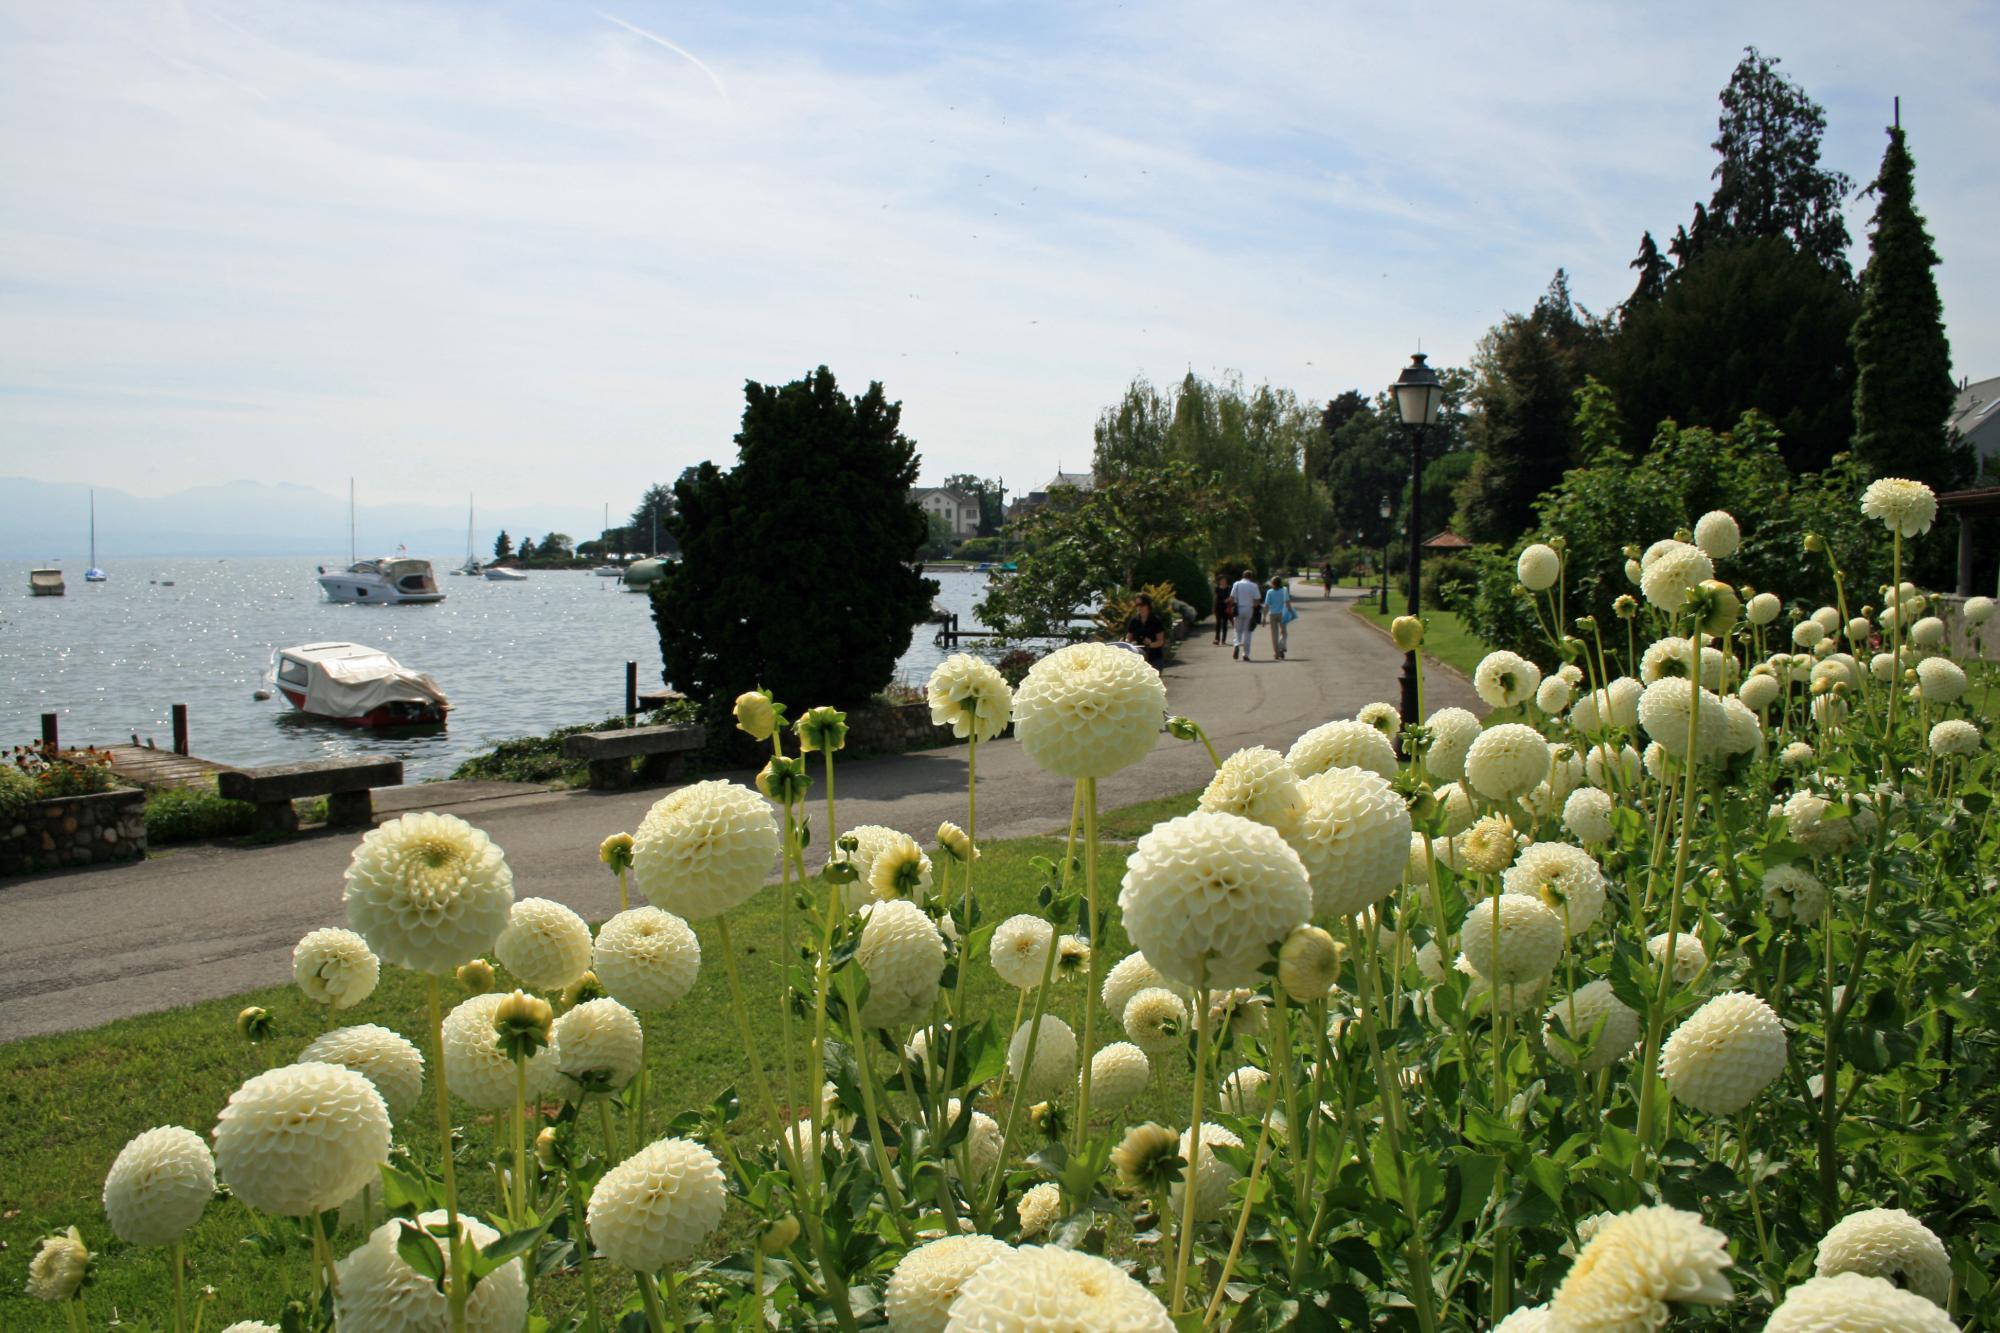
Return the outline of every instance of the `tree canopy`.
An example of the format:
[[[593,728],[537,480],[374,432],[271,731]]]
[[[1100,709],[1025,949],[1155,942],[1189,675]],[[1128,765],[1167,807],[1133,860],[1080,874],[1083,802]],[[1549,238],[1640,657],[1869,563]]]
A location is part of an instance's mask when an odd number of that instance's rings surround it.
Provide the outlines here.
[[[1715,190],[1706,210],[1698,210],[1691,236],[1697,251],[1715,246],[1782,237],[1801,253],[1844,281],[1852,275],[1846,252],[1851,241],[1841,209],[1854,184],[1848,176],[1820,166],[1820,149],[1826,126],[1825,112],[1795,81],[1778,70],[1779,60],[1749,47],[1720,95],[1722,110],[1713,147],[1721,159],[1713,171]]]

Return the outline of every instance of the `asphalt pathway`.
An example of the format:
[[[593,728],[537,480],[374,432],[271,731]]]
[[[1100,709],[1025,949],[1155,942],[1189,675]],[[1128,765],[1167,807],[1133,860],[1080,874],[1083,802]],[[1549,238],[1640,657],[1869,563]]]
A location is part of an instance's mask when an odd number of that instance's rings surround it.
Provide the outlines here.
[[[354,836],[330,833],[263,848],[208,846],[173,849],[131,866],[43,875],[0,886],[0,1041],[91,1027],[119,1017],[168,1009],[289,980],[291,947],[310,928],[344,923],[340,886]],[[1374,701],[1396,701],[1401,657],[1381,632],[1347,611],[1360,591],[1339,588],[1326,600],[1303,587],[1287,660],[1271,660],[1268,634],[1260,629],[1254,661],[1238,662],[1203,631],[1188,640],[1166,673],[1170,710],[1199,720],[1221,753],[1260,743],[1283,751],[1300,732]],[[489,787],[478,802],[454,810],[482,827],[506,852],[520,896],[554,897],[595,921],[616,912],[616,883],[596,859],[597,845],[608,833],[635,829],[662,789],[613,793],[528,791],[520,796],[495,796]],[[841,763],[836,774],[841,825],[877,823],[905,829],[926,844],[941,820],[965,821],[966,746]],[[1072,784],[1036,770],[1011,739],[980,747],[981,840],[1043,833],[1067,827]],[[1099,783],[1100,804],[1108,808],[1195,789],[1214,771],[1202,747],[1163,736],[1147,760]],[[1447,671],[1426,672],[1428,706],[1473,705],[1471,687]]]

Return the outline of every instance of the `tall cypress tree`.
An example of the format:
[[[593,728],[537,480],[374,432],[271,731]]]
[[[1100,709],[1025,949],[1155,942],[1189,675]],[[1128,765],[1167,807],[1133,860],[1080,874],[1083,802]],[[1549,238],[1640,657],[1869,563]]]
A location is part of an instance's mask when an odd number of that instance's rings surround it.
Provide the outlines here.
[[[1890,143],[1870,192],[1878,197],[1870,234],[1870,258],[1862,276],[1862,303],[1850,337],[1857,365],[1854,453],[1876,475],[1907,476],[1944,489],[1962,480],[1969,470],[1966,446],[1950,436],[1947,425],[1955,398],[1941,304],[1932,270],[1940,261],[1914,200],[1914,164],[1899,124],[1888,129]]]

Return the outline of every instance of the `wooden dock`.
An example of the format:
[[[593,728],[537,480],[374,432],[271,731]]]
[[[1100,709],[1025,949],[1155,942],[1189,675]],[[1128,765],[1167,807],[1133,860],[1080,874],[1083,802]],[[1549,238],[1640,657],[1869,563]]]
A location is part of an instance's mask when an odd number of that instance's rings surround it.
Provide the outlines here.
[[[111,771],[119,778],[145,788],[210,786],[216,773],[231,770],[232,766],[163,749],[127,744],[97,748],[110,756]]]

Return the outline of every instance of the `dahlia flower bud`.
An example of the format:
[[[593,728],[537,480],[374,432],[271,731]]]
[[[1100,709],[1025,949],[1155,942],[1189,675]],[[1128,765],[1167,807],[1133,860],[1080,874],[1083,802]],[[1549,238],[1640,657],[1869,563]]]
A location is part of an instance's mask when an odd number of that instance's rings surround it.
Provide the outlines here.
[[[1931,487],[1919,481],[1890,477],[1872,481],[1863,494],[1860,507],[1865,516],[1880,521],[1890,532],[1905,537],[1921,535],[1930,529],[1937,513],[1937,500]]]
[[[549,1044],[554,1015],[547,1001],[518,990],[502,997],[493,1010],[493,1020],[498,1048],[511,1059],[526,1059]]]
[[[1959,1333],[1959,1325],[1935,1304],[1882,1278],[1852,1272],[1812,1278],[1788,1291],[1764,1327],[1766,1333]]]
[[[274,1215],[300,1217],[336,1209],[374,1179],[390,1150],[391,1124],[386,1105],[373,1084],[361,1074],[339,1066],[315,1062],[276,1068],[252,1077],[230,1096],[213,1133],[216,1166],[222,1179],[246,1206]]]
[[[1849,1214],[1828,1231],[1817,1246],[1816,1273],[1822,1278],[1849,1272],[1891,1281],[1942,1308],[1949,1298],[1952,1278],[1951,1259],[1941,1240],[1918,1219],[1903,1209],[1873,1208]]]
[[[1619,619],[1629,620],[1635,618],[1637,613],[1637,601],[1629,594],[1621,594],[1613,600],[1613,612]]]
[[[344,896],[349,923],[383,960],[418,971],[442,976],[490,950],[506,924],[513,900],[513,876],[500,849],[481,831],[455,816],[412,812],[370,830],[355,849],[345,875]]]
[[[759,743],[770,740],[777,725],[777,714],[770,691],[759,689],[742,693],[734,700],[733,711],[736,727]]]
[[[769,803],[744,786],[712,779],[683,787],[652,805],[635,839],[634,867],[639,887],[652,904],[688,920],[710,919],[741,905],[760,890],[778,855],[780,836]]]
[[[1171,1333],[1175,1326],[1158,1298],[1110,1261],[1091,1254],[1050,1246],[1026,1245],[981,1265],[964,1283],[950,1309],[949,1329],[956,1333],[1019,1333],[1048,1328],[1118,1330],[1122,1333]],[[1052,1323],[1048,1311],[1060,1311],[1059,1322]]]
[[[1395,618],[1391,623],[1390,634],[1395,645],[1404,652],[1413,652],[1424,643],[1425,631],[1423,623],[1419,617],[1411,615],[1404,615]]]
[[[260,1042],[270,1035],[273,1025],[272,1017],[267,1009],[254,1005],[243,1008],[236,1017],[236,1026],[239,1034],[252,1043]]]
[[[198,1222],[215,1189],[214,1162],[206,1143],[194,1132],[177,1126],[163,1126],[145,1131],[128,1142],[114,1160],[103,1187],[102,1202],[114,1234],[130,1245],[148,1247],[169,1245],[185,1236]]]
[[[936,836],[937,845],[959,863],[966,864],[978,859],[978,853],[966,831],[950,820],[940,823]]]
[[[829,706],[820,706],[811,709],[796,722],[795,731],[799,739],[802,753],[810,753],[818,751],[837,752],[844,747],[847,732],[846,713]]]
[[[320,1035],[300,1053],[297,1063],[322,1062],[350,1069],[368,1079],[381,1096],[392,1118],[400,1117],[414,1107],[421,1092],[425,1061],[417,1047],[402,1035],[380,1025],[366,1024],[332,1030]]]
[[[93,1256],[84,1243],[78,1229],[72,1225],[66,1232],[59,1232],[44,1238],[29,1265],[26,1293],[33,1298],[50,1302],[66,1302],[74,1297],[82,1284]]]
[[[495,953],[501,963],[522,982],[536,990],[558,992],[591,966],[592,942],[590,928],[581,916],[565,905],[545,898],[525,898],[514,902],[507,925],[495,943]]]
[[[1327,931],[1315,925],[1303,924],[1294,928],[1279,949],[1277,979],[1288,996],[1298,1003],[1305,1003],[1325,998],[1335,989],[1340,961],[1339,947]]]
[[[1823,537],[1816,533],[1809,532],[1804,535],[1803,542],[1804,550],[1810,554],[1816,554],[1823,553],[1826,549]]]
[[[1174,715],[1167,718],[1165,728],[1168,734],[1176,739],[1187,742],[1192,742],[1202,739],[1203,731],[1195,720],[1184,715]]]
[[[1158,672],[1140,656],[1108,644],[1086,643],[1064,646],[1034,663],[1014,698],[1014,730],[1027,757],[1044,771],[1071,778],[1108,777],[1144,757],[1155,744],[1166,714],[1166,692]]]
[[[434,1280],[408,1265],[401,1248],[408,1231],[438,1247],[438,1261],[444,1258],[450,1223],[444,1209],[421,1214],[414,1223],[395,1217],[375,1229],[363,1244],[336,1265],[338,1283],[334,1296],[335,1322],[340,1329],[416,1329],[449,1327],[452,1275]],[[464,1298],[467,1333],[511,1333],[526,1324],[528,1296],[523,1260],[517,1256],[479,1279]],[[498,1230],[464,1213],[458,1215],[459,1234],[466,1248],[482,1248],[500,1239]]]
[[[546,1126],[538,1134],[534,1142],[533,1149],[537,1159],[543,1168],[553,1170],[559,1165],[559,1134],[555,1126]]]
[[[614,873],[620,873],[630,868],[633,856],[634,840],[630,833],[616,833],[605,838],[599,846],[599,859]]]
[[[1468,961],[1477,975],[1492,983],[1516,985],[1549,975],[1562,953],[1564,938],[1561,918],[1538,899],[1521,894],[1506,893],[1480,900],[1465,916],[1459,938]]]
[[[325,928],[312,931],[300,939],[293,951],[294,981],[308,999],[337,1011],[352,1007],[371,995],[379,978],[379,961],[358,933],[345,929]]]
[[[1139,840],[1129,860],[1119,901],[1130,940],[1166,977],[1186,985],[1227,987],[1259,984],[1262,970],[1292,928],[1306,920],[1313,904],[1310,881],[1300,858],[1276,831],[1234,815],[1199,812],[1159,824]],[[1372,729],[1353,724],[1376,738]]]
[[[719,1163],[704,1146],[684,1139],[666,1138],[653,1142],[608,1171],[591,1192],[586,1219],[590,1237],[613,1264],[648,1275],[692,1257],[716,1228],[728,1197]]]
[[[1520,583],[1529,593],[1542,592],[1553,586],[1561,576],[1562,562],[1561,555],[1552,545],[1535,543],[1524,548],[1517,560],[1517,576]]]
[[[797,1239],[801,1230],[799,1219],[793,1214],[787,1213],[765,1224],[761,1230],[758,1243],[761,1251],[767,1255],[775,1255],[785,1252]]]
[[[591,1000],[604,997],[608,993],[595,972],[588,970],[562,990],[561,1001],[564,1008],[572,1008]]]
[[[500,1047],[494,1016],[507,997],[492,993],[467,998],[445,1016],[442,1037],[445,1081],[450,1091],[475,1109],[494,1110],[513,1107],[516,1090],[516,1069],[512,1057]],[[552,1049],[543,1048],[529,1057],[527,1069],[528,1087],[531,1097],[554,1089],[557,1077]]]
[[[455,979],[472,995],[484,994],[493,990],[495,983],[495,973],[491,964],[482,959],[473,959],[459,966],[455,971]]]
[[[803,801],[810,788],[810,777],[803,757],[773,756],[758,773],[755,782],[758,791],[772,801],[787,805]]]
[[[1711,999],[1682,1023],[1662,1047],[1660,1069],[1675,1097],[1695,1109],[1716,1115],[1731,1115],[1744,1108],[1785,1069],[1787,1041],[1781,1020],[1761,998],[1744,992],[1726,992]]]
[[[1179,1151],[1180,1136],[1170,1129],[1148,1121],[1131,1127],[1111,1154],[1111,1162],[1121,1182],[1153,1194],[1180,1178],[1185,1162]]]
[[[1013,1253],[1012,1247],[989,1235],[951,1236],[917,1246],[906,1253],[898,1263],[887,1284],[884,1308],[890,1329],[897,1333],[945,1333],[952,1305],[964,1284],[985,1265]]]
[[[953,654],[935,668],[927,683],[927,697],[933,725],[951,727],[956,738],[986,741],[998,737],[1010,722],[1013,694],[1004,677],[992,664],[969,654]]]

